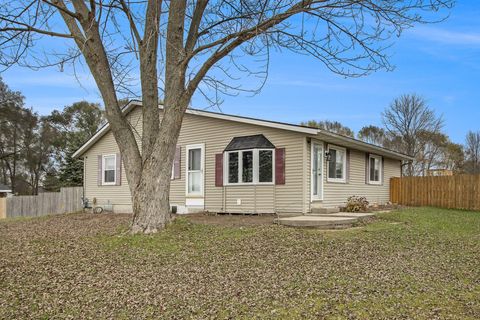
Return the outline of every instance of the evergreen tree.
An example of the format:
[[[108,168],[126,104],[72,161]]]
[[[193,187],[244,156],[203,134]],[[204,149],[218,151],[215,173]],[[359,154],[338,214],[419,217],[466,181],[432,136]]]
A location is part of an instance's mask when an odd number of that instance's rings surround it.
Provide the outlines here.
[[[94,135],[104,121],[103,112],[99,104],[82,101],[65,107],[62,112],[55,110],[49,117],[50,122],[56,127],[59,132],[58,138],[60,147],[57,153],[57,160],[59,164],[58,177],[58,182],[60,186],[78,186],[82,185],[83,179],[83,161],[80,159],[74,159],[73,155],[78,148],[87,140]]]

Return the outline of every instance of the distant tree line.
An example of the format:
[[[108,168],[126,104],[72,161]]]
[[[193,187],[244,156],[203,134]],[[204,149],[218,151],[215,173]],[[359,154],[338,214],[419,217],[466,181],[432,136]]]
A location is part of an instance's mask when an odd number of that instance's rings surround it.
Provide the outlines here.
[[[442,169],[451,170],[456,174],[466,173],[471,174],[480,174],[480,131],[469,131],[463,145],[452,142],[449,137],[444,131],[444,121],[442,116],[435,113],[433,109],[429,107],[425,99],[417,94],[405,94],[395,99],[382,113],[382,126],[368,125],[363,127],[357,134],[357,138],[368,143],[380,146],[413,156],[415,160],[405,165],[403,169],[403,174],[408,176],[417,175],[427,175],[428,171],[434,169]],[[300,124],[334,132],[345,136],[354,137],[354,131],[337,121],[317,121],[311,120]]]
[[[50,115],[42,116],[25,106],[24,96],[19,92],[11,90],[0,77],[0,183],[10,186],[15,194],[38,194],[40,190],[55,191],[64,186],[77,186],[82,185],[83,177],[83,161],[78,159],[73,159],[72,155],[88,138],[96,132],[104,121],[103,112],[99,105],[83,101],[67,106],[61,111],[54,110]]]

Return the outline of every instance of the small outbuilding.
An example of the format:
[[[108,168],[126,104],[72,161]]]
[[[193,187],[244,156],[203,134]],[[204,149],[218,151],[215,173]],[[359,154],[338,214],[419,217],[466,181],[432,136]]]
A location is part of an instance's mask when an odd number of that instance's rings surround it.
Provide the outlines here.
[[[12,196],[12,192],[11,188],[5,185],[1,184],[0,185],[0,198],[4,198],[7,197]]]

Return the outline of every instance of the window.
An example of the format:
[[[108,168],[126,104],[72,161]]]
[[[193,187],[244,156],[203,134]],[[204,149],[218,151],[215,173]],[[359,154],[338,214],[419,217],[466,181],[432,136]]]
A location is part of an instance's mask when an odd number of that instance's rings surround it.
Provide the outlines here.
[[[243,151],[242,154],[242,182],[245,183],[252,183],[253,181],[253,151]]]
[[[259,182],[262,183],[269,183],[273,182],[273,151],[271,150],[259,150]]]
[[[381,156],[373,155],[369,155],[368,171],[369,175],[368,180],[370,184],[381,184],[382,176],[381,178],[382,172],[382,158]]]
[[[105,185],[115,185],[116,183],[116,155],[114,154],[112,155],[104,155],[102,158],[102,172],[103,170],[102,179],[102,184]]]
[[[231,151],[226,152],[225,162],[226,176],[226,185],[239,184],[272,184],[274,175],[274,149],[253,149],[249,150]]]
[[[187,188],[187,195],[203,195],[203,145],[187,146],[187,181],[188,179]]]
[[[333,182],[337,182],[346,183],[346,149],[341,147],[333,146],[329,146],[330,161],[328,163],[328,181]]]
[[[238,183],[239,171],[239,158],[238,156],[239,152],[230,152],[232,153],[228,153],[228,183]]]

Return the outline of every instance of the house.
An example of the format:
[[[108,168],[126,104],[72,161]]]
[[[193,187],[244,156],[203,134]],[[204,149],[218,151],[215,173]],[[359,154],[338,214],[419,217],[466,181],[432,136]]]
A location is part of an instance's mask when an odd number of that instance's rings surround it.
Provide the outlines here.
[[[389,201],[389,178],[401,176],[401,162],[412,160],[409,156],[351,138],[315,128],[193,109],[188,109],[184,118],[178,142],[172,173],[170,203],[178,213],[187,213],[204,210],[214,212],[249,213],[306,214],[314,207],[332,208],[344,205],[351,194],[365,196],[370,202],[380,204]],[[84,159],[84,194],[91,201],[95,200],[98,205],[110,205],[115,212],[132,212],[130,191],[126,179],[122,177],[124,170],[118,148],[107,123],[75,153],[74,157]],[[141,140],[142,124],[141,102],[131,102],[122,109],[127,114],[127,118],[136,130],[139,144]]]
[[[453,176],[453,171],[449,169],[439,168],[435,168],[437,169],[431,169],[427,170],[427,176]]]
[[[10,197],[13,196],[11,188],[5,185],[1,184],[0,185],[0,198]]]

